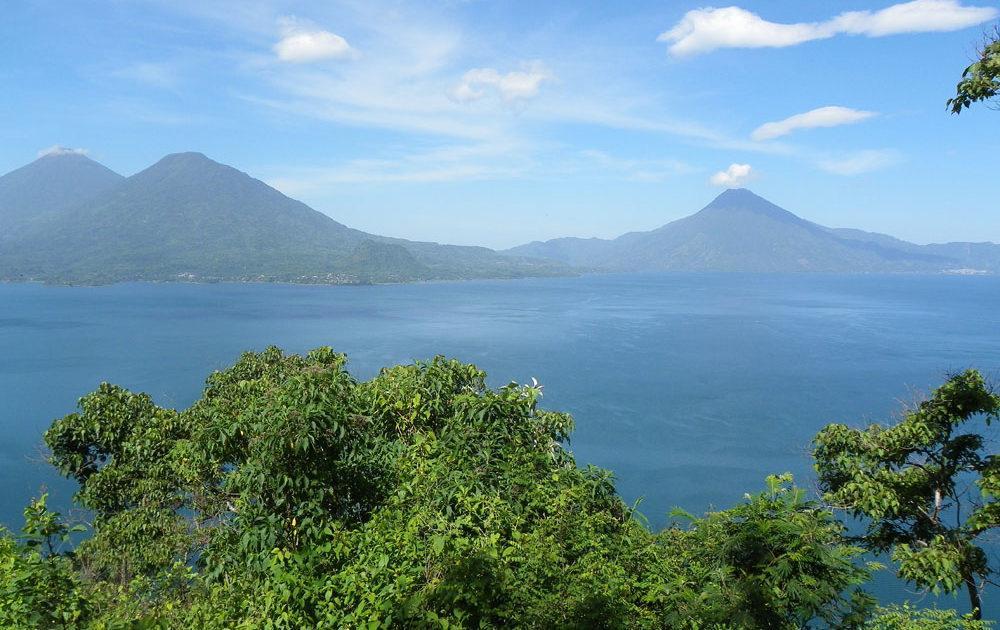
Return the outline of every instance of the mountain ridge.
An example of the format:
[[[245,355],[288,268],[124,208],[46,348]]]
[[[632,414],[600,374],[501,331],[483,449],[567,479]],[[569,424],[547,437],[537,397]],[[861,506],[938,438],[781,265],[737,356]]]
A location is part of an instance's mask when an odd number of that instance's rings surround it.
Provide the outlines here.
[[[857,273],[882,272],[914,272],[935,273],[976,270],[994,273],[1000,271],[1000,245],[960,243],[921,246],[885,235],[847,228],[830,228],[807,220],[745,189],[728,189],[697,212],[648,231],[626,233],[614,239],[586,239],[567,237],[529,243],[509,249],[505,253],[543,258],[600,271],[711,271],[784,272],[805,271]]]
[[[488,249],[420,243],[365,233],[348,227],[235,168],[217,162],[198,152],[187,152],[167,155],[151,166],[80,202],[70,209],[45,211],[0,246],[0,280],[38,280],[57,283],[103,283],[127,280],[279,281],[345,284],[573,274],[562,264],[507,257]]]
[[[0,177],[0,280],[94,284],[128,280],[239,281],[276,281],[343,284],[569,275],[583,271],[902,272],[941,273],[1000,272],[1000,244],[961,242],[916,245],[889,235],[848,228],[830,228],[805,219],[745,189],[727,189],[697,212],[648,231],[628,232],[614,239],[567,237],[533,242],[500,252],[482,247],[411,241],[355,230],[235,168],[213,160],[198,151],[170,154],[127,179],[76,151],[58,151]]]

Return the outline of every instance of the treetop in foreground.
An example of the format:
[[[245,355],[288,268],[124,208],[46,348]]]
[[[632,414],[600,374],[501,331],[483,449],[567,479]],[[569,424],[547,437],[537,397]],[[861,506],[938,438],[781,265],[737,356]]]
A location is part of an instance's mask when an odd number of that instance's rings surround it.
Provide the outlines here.
[[[953,114],[959,114],[965,109],[969,108],[975,103],[989,101],[1000,95],[1000,27],[998,27],[984,42],[977,52],[977,59],[964,70],[962,77],[956,88],[956,95],[947,101],[947,106]]]
[[[965,587],[976,619],[980,617],[982,606],[980,592],[994,570],[989,566],[986,552],[975,541],[986,532],[1000,525],[1000,458],[986,452],[986,441],[981,433],[966,430],[971,423],[988,424],[1000,415],[1000,397],[992,391],[979,372],[971,370],[952,376],[927,399],[905,414],[899,422],[890,426],[874,425],[858,430],[839,424],[828,425],[816,438],[814,454],[820,483],[827,501],[866,521],[868,530],[860,540],[867,548],[879,552],[891,552],[900,577],[924,589],[950,594]]]
[[[764,491],[727,510],[680,518],[656,533],[617,495],[610,472],[578,465],[566,447],[573,426],[569,415],[539,408],[540,387],[513,384],[491,389],[478,367],[443,358],[385,369],[369,381],[358,381],[345,370],[346,358],[325,347],[297,357],[269,347],[209,376],[201,399],[185,410],[162,409],[148,396],[105,383],[80,400],[79,411],[56,421],[45,436],[54,466],[80,485],[74,500],[92,516],[88,529],[73,546],[70,528],[40,499],[27,508],[24,536],[0,535],[0,627],[342,628],[417,627],[438,628],[800,628],[805,627],[984,628],[949,611],[920,612],[909,608],[878,609],[861,587],[872,571],[831,511],[805,495],[787,475],[770,477]]]

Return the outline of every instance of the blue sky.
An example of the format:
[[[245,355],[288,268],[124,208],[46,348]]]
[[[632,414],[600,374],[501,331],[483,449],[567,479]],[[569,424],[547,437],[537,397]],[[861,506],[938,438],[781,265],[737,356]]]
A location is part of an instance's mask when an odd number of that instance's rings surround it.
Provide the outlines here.
[[[1000,16],[1000,5],[990,0],[841,1],[748,1],[714,10],[699,2],[483,2],[90,1],[52,2],[7,2],[1,28],[0,78],[7,87],[0,103],[0,172],[16,169],[52,145],[79,148],[120,173],[131,175],[170,152],[195,150],[254,175],[350,226],[391,236],[500,247],[564,235],[612,237],[627,231],[652,228],[701,208],[728,185],[744,185],[792,211],[823,224],[887,232],[913,241],[1000,240],[1000,213],[995,194],[1000,175],[1000,112],[980,106],[957,117],[946,113],[944,103],[983,35]]]

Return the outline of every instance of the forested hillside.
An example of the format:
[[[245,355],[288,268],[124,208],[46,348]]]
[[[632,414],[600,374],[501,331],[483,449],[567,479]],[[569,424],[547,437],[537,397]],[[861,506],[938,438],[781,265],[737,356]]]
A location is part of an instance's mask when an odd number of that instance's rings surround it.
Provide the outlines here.
[[[486,248],[452,246],[383,237],[352,229],[234,168],[216,162],[199,153],[172,154],[132,177],[122,178],[81,154],[50,155],[0,179],[0,256],[0,280],[96,284],[135,280],[158,281],[275,281],[309,283],[347,284],[563,275],[573,273],[564,265],[550,261],[506,257]]]

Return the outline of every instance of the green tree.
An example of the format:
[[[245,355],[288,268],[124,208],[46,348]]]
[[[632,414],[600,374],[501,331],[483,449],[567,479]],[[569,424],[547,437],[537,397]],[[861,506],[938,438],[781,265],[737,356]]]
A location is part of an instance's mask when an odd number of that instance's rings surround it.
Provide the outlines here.
[[[92,527],[74,551],[64,551],[58,541],[70,532],[39,500],[28,508],[24,542],[0,534],[0,621],[14,627],[298,628],[387,627],[468,628],[744,628],[862,627],[874,602],[860,590],[870,571],[856,562],[862,549],[848,542],[832,511],[810,500],[786,476],[769,478],[767,489],[734,506],[655,532],[618,496],[610,471],[579,466],[565,446],[574,425],[568,415],[540,408],[541,387],[512,384],[491,389],[477,367],[443,358],[385,369],[369,381],[358,381],[346,371],[346,357],[325,347],[297,357],[269,347],[209,376],[201,399],[183,411],[160,408],[147,396],[105,383],[80,400],[80,410],[56,421],[46,435],[53,464],[80,484],[75,500],[92,513]]]
[[[869,621],[864,626],[865,630],[988,630],[993,627],[993,623],[972,619],[970,615],[961,616],[953,610],[943,610],[935,608],[918,609],[907,603],[902,605],[895,605],[878,609]]]
[[[825,427],[814,440],[814,456],[825,501],[867,521],[867,530],[861,540],[866,547],[877,552],[891,552],[900,577],[935,592],[953,592],[965,586],[974,618],[982,618],[981,590],[991,571],[985,552],[976,542],[978,537],[1000,523],[1000,457],[986,453],[983,435],[963,430],[966,424],[977,419],[988,423],[1000,413],[1000,398],[992,392],[979,372],[970,370],[952,377],[893,426],[872,425],[862,430],[836,423]]]
[[[74,567],[70,556],[57,553],[72,531],[61,519],[59,514],[47,509],[47,495],[43,494],[24,510],[25,523],[19,541],[0,527],[0,628],[73,628],[81,626],[91,611],[87,602],[80,592],[80,578]]]
[[[700,519],[675,511],[693,522],[690,537],[684,546],[689,562],[721,569],[723,573],[714,578],[727,586],[720,593],[727,603],[710,607],[700,615],[711,620],[711,609],[723,615],[714,622],[741,627],[774,628],[803,628],[818,620],[831,627],[857,627],[865,618],[876,602],[858,587],[868,580],[872,566],[857,566],[854,561],[864,552],[860,548],[844,544],[844,528],[830,510],[807,498],[804,490],[793,485],[791,474],[767,477],[767,489],[762,493],[747,497],[743,504],[727,510],[711,513]],[[705,585],[706,592],[712,592],[713,585]]]
[[[990,37],[989,35],[977,52],[978,59],[967,67],[963,72],[961,81],[956,85],[956,95],[947,101],[947,105],[953,114],[960,114],[965,108],[969,108],[972,104],[993,99],[1000,93],[1000,27],[998,27]]]

